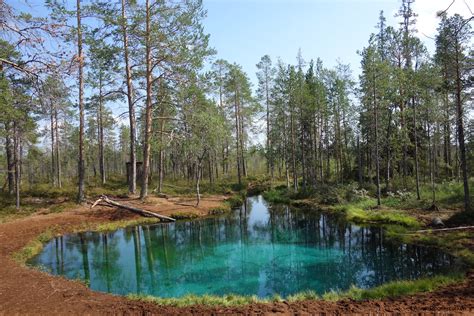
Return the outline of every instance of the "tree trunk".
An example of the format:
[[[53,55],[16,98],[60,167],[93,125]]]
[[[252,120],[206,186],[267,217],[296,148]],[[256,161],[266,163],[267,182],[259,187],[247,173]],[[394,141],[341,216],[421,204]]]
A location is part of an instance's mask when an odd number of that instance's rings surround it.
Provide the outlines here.
[[[124,52],[124,58],[126,75],[127,93],[127,99],[129,110],[130,138],[130,163],[131,165],[130,172],[129,193],[134,194],[136,191],[136,176],[137,172],[136,167],[136,130],[135,107],[133,101],[133,85],[132,81],[131,68],[129,62],[128,37],[127,23],[126,8],[126,0],[122,0],[121,3],[122,27],[123,46]]]
[[[19,128],[16,122],[14,122],[14,164],[15,188],[15,192],[16,210],[20,210],[20,161],[21,157],[20,148],[20,139]]]
[[[390,144],[391,136],[391,131],[392,111],[389,105],[388,113],[388,117],[387,132],[386,137],[387,141],[386,148],[386,175],[385,179],[386,187],[386,191],[389,192],[390,190],[390,178],[391,158],[391,142]]]
[[[357,150],[358,168],[358,183],[360,189],[362,186],[362,162],[361,153],[359,136],[357,136]]]
[[[164,141],[163,137],[164,131],[164,118],[165,114],[164,105],[162,105],[160,111],[160,116],[162,117],[159,121],[159,127],[160,131],[159,140],[159,147],[158,166],[159,170],[158,171],[159,175],[158,186],[158,193],[162,193],[164,177],[164,147],[163,143]]]
[[[266,104],[266,140],[267,162],[267,176],[271,170],[271,179],[273,182],[273,155],[270,145],[271,147],[270,130],[270,119],[269,102],[270,104],[269,97],[269,87],[268,82],[269,80],[267,72],[265,75],[265,82]]]
[[[140,195],[140,199],[145,199],[148,194],[148,180],[150,169],[150,157],[152,125],[152,75],[151,44],[150,31],[151,33],[150,9],[149,0],[146,0],[146,20],[145,43],[146,54],[145,58],[146,64],[146,103],[145,126],[143,150],[143,172],[142,185]]]
[[[202,159],[198,159],[197,165],[196,168],[196,199],[197,199],[196,203],[196,207],[198,207],[201,200],[200,191],[200,182],[202,175]]]
[[[296,168],[296,150],[295,145],[296,147],[295,140],[295,135],[294,118],[294,114],[292,109],[290,112],[290,122],[291,142],[291,154],[292,164],[293,184],[293,188],[295,192],[298,190],[298,178]]]
[[[13,195],[15,190],[14,179],[14,165],[15,167],[14,158],[14,145],[12,140],[13,138],[12,127],[10,122],[6,122],[5,124],[6,134],[6,141],[5,145],[7,162],[7,173],[8,191],[10,195]]]
[[[240,148],[242,167],[242,172],[244,177],[247,177],[247,169],[245,157],[244,135],[244,120],[240,112],[240,100],[239,103],[239,107],[240,125],[241,123],[240,132],[240,138],[239,136],[240,141],[240,145],[241,149]]]
[[[79,146],[78,169],[78,189],[77,202],[82,204],[85,200],[85,173],[84,150],[84,123],[85,119],[84,114],[84,108],[83,95],[84,91],[83,76],[83,64],[84,66],[82,47],[82,38],[81,15],[81,9],[80,4],[81,0],[77,0],[76,17],[77,15],[77,46],[78,50],[79,72],[78,76],[79,84]]]
[[[434,155],[433,148],[432,144],[433,142],[431,134],[431,126],[430,122],[427,122],[427,133],[428,139],[429,165],[430,181],[432,192],[432,205],[435,205],[436,201],[436,197],[434,175]],[[427,117],[429,120],[429,113],[427,109]]]
[[[103,107],[102,84],[102,74],[100,74],[99,81],[99,90],[98,115],[99,149],[99,170],[101,178],[101,184],[104,185],[106,181],[105,167],[104,146],[104,137],[103,114]]]
[[[415,172],[416,186],[417,200],[421,199],[420,195],[419,182],[419,165],[418,150],[417,131],[417,127],[416,106],[416,102],[414,97],[412,97],[413,113],[414,134],[414,138],[415,154],[414,152],[415,158]]]
[[[240,144],[240,123],[239,121],[240,117],[239,113],[240,113],[238,101],[237,91],[235,91],[234,107],[235,117],[236,138],[236,148],[237,164],[237,168],[238,182],[240,186],[242,183],[241,177],[242,177],[241,163]]]
[[[373,95],[374,117],[374,134],[375,140],[374,138],[375,148],[375,153],[376,175],[377,197],[377,205],[379,206],[381,205],[381,201],[380,178],[380,162],[379,155],[378,132],[378,108],[376,96],[376,76],[374,71],[373,80]]]
[[[464,205],[465,211],[470,211],[470,202],[469,187],[467,169],[467,165],[465,143],[464,129],[463,116],[463,111],[462,98],[461,94],[462,88],[460,64],[459,57],[460,59],[460,53],[458,50],[459,44],[456,39],[455,47],[456,49],[455,67],[456,65],[456,91],[455,98],[457,113],[457,124],[459,149],[461,169],[462,171],[464,194]]]
[[[50,126],[51,146],[51,176],[52,184],[53,186],[57,186],[56,170],[55,155],[55,141],[54,120],[54,109],[53,102],[50,102]]]
[[[54,112],[55,120],[55,133],[56,147],[55,145],[56,152],[55,157],[56,155],[56,175],[57,179],[56,182],[59,188],[63,187],[62,186],[61,173],[60,152],[60,146],[58,126],[58,111],[56,108]]]

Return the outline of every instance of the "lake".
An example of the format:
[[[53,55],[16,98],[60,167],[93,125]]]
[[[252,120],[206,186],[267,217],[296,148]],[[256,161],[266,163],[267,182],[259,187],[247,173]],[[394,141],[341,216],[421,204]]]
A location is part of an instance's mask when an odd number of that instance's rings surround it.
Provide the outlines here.
[[[437,249],[397,243],[385,237],[384,229],[380,227],[363,227],[349,223],[337,216],[325,214],[316,210],[301,210],[282,205],[270,205],[260,196],[248,197],[243,206],[227,215],[189,221],[129,227],[111,232],[90,232],[71,234],[55,238],[48,242],[40,254],[30,260],[27,264],[39,267],[53,274],[84,281],[94,290],[124,295],[133,293],[167,297],[178,297],[188,294],[207,294],[222,295],[231,293],[267,297],[277,293],[284,296],[305,290],[313,290],[320,294],[333,290],[346,290],[352,285],[364,288],[373,287],[392,280],[411,279],[450,272],[456,269],[457,262],[455,258]]]

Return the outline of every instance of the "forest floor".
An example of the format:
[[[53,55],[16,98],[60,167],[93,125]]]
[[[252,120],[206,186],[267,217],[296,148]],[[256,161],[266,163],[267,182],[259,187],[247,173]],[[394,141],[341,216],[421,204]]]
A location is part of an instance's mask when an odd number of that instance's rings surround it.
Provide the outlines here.
[[[0,225],[0,315],[23,314],[146,314],[201,314],[205,313],[240,314],[317,314],[321,313],[340,314],[393,314],[455,314],[472,315],[474,311],[474,272],[468,272],[465,282],[445,287],[432,293],[424,293],[393,299],[362,301],[345,300],[334,302],[315,300],[292,302],[256,303],[238,307],[213,307],[200,305],[181,308],[170,306],[161,306],[148,302],[131,300],[124,297],[92,291],[84,284],[26,267],[13,259],[12,255],[20,250],[42,233],[52,227],[57,234],[74,231],[86,224],[90,227],[100,224],[139,219],[139,216],[124,210],[101,206],[91,209],[89,204],[58,213],[51,213],[41,210],[27,217],[10,220]],[[204,198],[198,208],[192,207],[195,201],[191,198],[150,198],[145,205],[137,199],[121,199],[123,203],[153,211],[159,209],[161,214],[168,215],[179,213],[193,213],[199,216],[207,215],[211,209],[219,206],[226,196],[210,196]]]

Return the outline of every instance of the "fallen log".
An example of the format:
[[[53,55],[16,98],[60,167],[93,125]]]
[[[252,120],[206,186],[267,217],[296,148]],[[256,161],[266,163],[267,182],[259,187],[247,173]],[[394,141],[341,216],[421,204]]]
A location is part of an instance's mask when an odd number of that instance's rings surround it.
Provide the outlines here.
[[[173,222],[176,221],[174,218],[169,217],[145,210],[126,205],[117,202],[110,199],[105,195],[101,195],[99,199],[92,204],[91,208],[95,207],[98,203],[104,202],[110,205],[128,210],[139,214],[146,217],[153,217],[160,218],[160,219]]]
[[[433,233],[438,232],[448,231],[465,230],[474,230],[474,226],[463,226],[459,227],[448,228],[436,229],[428,229],[415,231],[410,234],[420,233],[431,232]]]

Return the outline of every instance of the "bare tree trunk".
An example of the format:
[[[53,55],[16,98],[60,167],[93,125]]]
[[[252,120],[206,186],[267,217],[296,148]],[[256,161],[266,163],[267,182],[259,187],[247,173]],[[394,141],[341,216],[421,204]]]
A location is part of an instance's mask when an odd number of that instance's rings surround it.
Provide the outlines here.
[[[84,66],[82,47],[82,38],[81,15],[81,9],[80,4],[81,0],[77,0],[76,17],[77,15],[77,46],[78,50],[79,72],[78,78],[79,82],[79,146],[78,169],[78,189],[77,202],[82,204],[85,200],[85,173],[84,150],[84,108],[83,95],[84,91],[83,76],[83,64]]]
[[[381,205],[381,201],[380,178],[380,162],[379,155],[378,132],[378,106],[376,96],[376,76],[374,72],[373,78],[374,82],[373,83],[373,95],[374,117],[374,135],[375,151],[376,173],[377,198],[377,205],[379,206]]]
[[[324,169],[323,162],[324,164],[323,153],[323,116],[320,112],[319,127],[319,142],[318,146],[319,166],[319,175],[321,182],[324,182],[324,177],[323,172],[324,174]]]
[[[403,184],[406,189],[407,165],[407,148],[406,139],[407,137],[405,119],[404,107],[404,103],[402,100],[400,109],[401,122],[402,146],[402,168]]]
[[[8,191],[10,195],[14,195],[13,194],[15,190],[14,179],[14,168],[15,164],[14,159],[14,145],[12,141],[13,137],[12,128],[10,121],[5,123],[6,135],[6,141],[5,145],[7,162],[7,173]]]
[[[241,150],[240,148],[242,167],[242,172],[244,177],[247,177],[247,169],[245,157],[244,135],[244,120],[241,114],[240,107],[240,100],[239,103],[239,114],[241,127],[240,128],[240,135],[239,140],[240,138],[240,144]]]
[[[126,0],[121,0],[122,29],[123,45],[124,53],[125,69],[126,73],[127,95],[127,99],[129,110],[130,138],[130,174],[129,193],[134,194],[136,191],[136,176],[137,172],[136,167],[136,126],[135,109],[133,99],[133,85],[132,81],[131,68],[129,62],[128,37],[127,25],[126,6]]]
[[[415,170],[416,186],[417,200],[421,199],[420,195],[419,182],[419,160],[418,158],[417,129],[416,106],[415,98],[413,97],[412,96],[413,114],[414,134],[414,139],[415,151],[414,156],[415,154]]]
[[[431,124],[429,121],[427,124],[428,144],[429,150],[428,148],[429,154],[429,163],[430,181],[432,192],[432,205],[435,206],[436,201],[436,197],[434,175],[434,159],[433,144],[432,146],[433,140],[431,134]],[[427,113],[427,117],[429,120],[429,113]]]
[[[298,178],[296,168],[296,161],[295,134],[294,119],[294,115],[293,110],[291,110],[290,115],[290,122],[291,142],[291,155],[292,163],[293,183],[293,187],[294,191],[298,191]]]
[[[469,187],[467,169],[467,165],[465,143],[464,129],[463,116],[463,111],[462,98],[461,94],[462,88],[460,65],[459,56],[460,54],[458,50],[459,45],[456,39],[455,47],[456,49],[456,56],[455,60],[456,70],[456,93],[455,98],[457,113],[457,124],[459,149],[461,169],[462,173],[463,180],[464,196],[464,207],[465,211],[470,211],[470,202]]]
[[[267,176],[269,173],[271,169],[271,179],[273,182],[273,155],[270,145],[271,147],[270,130],[270,119],[269,102],[270,104],[269,97],[269,80],[267,72],[265,75],[265,82],[266,104],[266,140],[267,162]]]
[[[390,190],[390,178],[391,172],[390,174],[391,162],[391,146],[390,142],[391,138],[391,133],[392,111],[389,105],[388,113],[388,117],[387,132],[386,137],[387,141],[386,150],[386,175],[385,179],[386,187],[386,191],[389,192]]]
[[[100,74],[99,83],[99,90],[98,115],[99,149],[99,170],[101,178],[101,184],[104,185],[106,181],[105,167],[104,146],[104,137],[103,114],[103,107],[102,84],[102,74]]]
[[[14,164],[15,188],[15,192],[16,210],[20,210],[20,161],[21,157],[20,146],[20,139],[19,130],[18,126],[16,122],[14,122]]]
[[[63,187],[62,186],[62,185],[61,176],[62,178],[61,171],[60,152],[60,143],[59,139],[58,122],[58,111],[56,108],[54,112],[55,120],[55,132],[56,138],[55,136],[56,144],[55,148],[56,150],[56,175],[57,179],[56,181],[59,188]]]
[[[359,136],[357,136],[357,150],[358,168],[358,181],[359,189],[362,185],[362,164],[361,153]]]
[[[240,186],[242,183],[242,178],[241,180],[242,174],[241,165],[240,142],[240,135],[241,137],[240,130],[240,114],[239,116],[240,111],[238,101],[237,91],[235,91],[234,107],[235,117],[236,137],[236,146],[237,166],[238,182]]]
[[[145,58],[146,62],[146,101],[145,128],[143,150],[143,172],[142,185],[140,194],[140,198],[145,199],[148,194],[148,180],[150,169],[150,157],[152,125],[152,70],[151,49],[150,26],[151,28],[150,13],[150,9],[149,0],[146,0],[146,23],[145,44],[146,54]]]
[[[202,158],[198,158],[196,169],[196,197],[197,201],[196,203],[196,207],[199,206],[200,200],[201,202],[200,189],[200,182],[202,175]]]
[[[164,177],[164,147],[163,143],[164,139],[163,140],[165,118],[164,120],[165,113],[165,109],[163,103],[160,109],[160,116],[162,117],[159,121],[159,127],[160,131],[159,140],[159,158],[158,156],[159,171],[158,169],[159,174],[158,193],[162,193]]]
[[[53,102],[50,102],[50,126],[51,146],[51,176],[52,184],[53,186],[57,186],[56,170],[55,155],[55,141],[54,120],[54,109]]]

